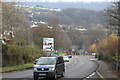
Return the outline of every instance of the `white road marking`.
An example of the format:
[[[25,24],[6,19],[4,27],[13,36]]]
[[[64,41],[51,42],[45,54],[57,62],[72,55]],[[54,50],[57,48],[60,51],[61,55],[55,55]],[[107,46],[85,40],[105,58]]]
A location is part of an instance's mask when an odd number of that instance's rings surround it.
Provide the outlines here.
[[[99,71],[101,67],[100,63],[99,66],[99,67],[96,71],[99,76],[105,80],[103,76],[99,73]]]
[[[93,72],[92,75],[95,75],[97,73]]]
[[[89,76],[85,78],[91,78]]]
[[[105,80],[103,76],[99,73],[99,71],[101,67],[101,66],[98,62],[99,66],[99,68],[95,71],[97,72],[94,72],[90,75],[85,78],[86,80],[86,78],[90,78],[91,77],[97,73],[103,80]],[[88,60],[95,61],[99,59],[97,59],[90,59]]]
[[[94,75],[89,75],[89,77],[92,77]]]

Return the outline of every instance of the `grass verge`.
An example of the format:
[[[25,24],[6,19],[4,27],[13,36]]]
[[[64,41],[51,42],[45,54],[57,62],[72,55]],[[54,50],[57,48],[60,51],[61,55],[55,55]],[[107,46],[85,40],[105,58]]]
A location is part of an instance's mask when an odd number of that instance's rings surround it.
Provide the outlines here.
[[[4,67],[0,68],[0,72],[4,73],[5,72],[9,72],[14,71],[27,69],[32,67],[33,65],[33,63],[29,63],[27,64],[19,65],[8,67]]]

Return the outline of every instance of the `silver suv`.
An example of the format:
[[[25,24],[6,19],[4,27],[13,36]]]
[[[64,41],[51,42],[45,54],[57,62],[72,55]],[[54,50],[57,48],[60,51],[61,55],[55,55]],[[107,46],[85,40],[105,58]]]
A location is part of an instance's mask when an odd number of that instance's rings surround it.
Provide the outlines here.
[[[65,70],[64,61],[62,56],[58,56],[56,57],[43,57],[39,58],[35,64],[34,63],[34,68],[33,72],[34,80],[37,80],[39,78],[37,77],[42,77],[55,79],[60,75],[62,77],[64,77]]]

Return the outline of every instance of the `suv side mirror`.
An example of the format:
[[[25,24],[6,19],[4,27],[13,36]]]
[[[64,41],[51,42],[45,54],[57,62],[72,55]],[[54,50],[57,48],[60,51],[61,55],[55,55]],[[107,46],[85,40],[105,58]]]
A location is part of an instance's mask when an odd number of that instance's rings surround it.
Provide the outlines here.
[[[36,62],[33,63],[36,65]]]
[[[58,64],[60,64],[59,60],[57,63]]]
[[[37,58],[34,62],[35,66],[38,60]]]

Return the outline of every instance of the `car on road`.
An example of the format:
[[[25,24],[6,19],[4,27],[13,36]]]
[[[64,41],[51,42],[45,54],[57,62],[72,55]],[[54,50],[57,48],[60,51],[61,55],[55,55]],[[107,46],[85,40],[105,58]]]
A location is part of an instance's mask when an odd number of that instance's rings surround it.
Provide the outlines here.
[[[97,53],[92,53],[93,56],[97,55],[95,54]]]
[[[52,80],[57,78],[59,76],[64,77],[65,69],[64,61],[62,56],[58,56],[56,57],[43,57],[39,58],[37,62],[36,63],[35,65],[34,63],[34,68],[33,72],[34,80],[36,80],[40,77],[48,78],[52,78]]]
[[[72,54],[71,54],[67,56],[70,58],[72,58]]]
[[[65,62],[69,62],[69,57],[67,56],[63,56],[64,63]]]

